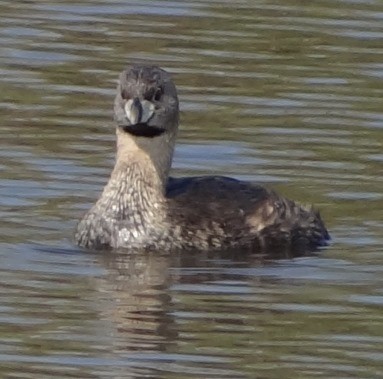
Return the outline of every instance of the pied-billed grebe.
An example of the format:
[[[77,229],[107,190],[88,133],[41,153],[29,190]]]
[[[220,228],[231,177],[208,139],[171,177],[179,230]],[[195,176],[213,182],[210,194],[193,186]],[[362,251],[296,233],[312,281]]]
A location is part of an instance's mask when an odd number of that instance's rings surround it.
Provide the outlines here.
[[[318,212],[281,197],[272,191],[257,185],[220,176],[183,178],[177,179],[168,177],[172,159],[179,118],[178,96],[175,86],[167,72],[155,66],[141,66],[137,65],[123,71],[120,76],[114,105],[115,119],[117,123],[117,150],[115,166],[100,198],[79,223],[75,237],[78,245],[92,249],[118,248],[167,250],[168,251],[189,249],[198,250],[245,248],[260,253],[266,249],[281,247],[285,250],[312,249],[325,244],[329,236]]]

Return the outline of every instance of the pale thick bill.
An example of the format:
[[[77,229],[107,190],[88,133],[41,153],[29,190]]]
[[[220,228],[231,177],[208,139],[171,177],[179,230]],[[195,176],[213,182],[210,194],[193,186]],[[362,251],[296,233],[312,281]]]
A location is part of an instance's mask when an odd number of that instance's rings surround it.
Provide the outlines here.
[[[154,104],[147,100],[143,100],[141,101],[137,98],[131,99],[127,101],[124,107],[126,116],[131,124],[133,125],[141,123],[145,123],[152,117],[155,108]]]

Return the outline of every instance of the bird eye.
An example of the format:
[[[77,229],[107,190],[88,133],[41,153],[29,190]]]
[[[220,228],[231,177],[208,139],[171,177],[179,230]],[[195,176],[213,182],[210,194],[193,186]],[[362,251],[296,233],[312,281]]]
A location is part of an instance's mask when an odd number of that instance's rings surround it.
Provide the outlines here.
[[[125,90],[125,89],[121,91],[121,97],[125,100],[129,100],[130,98],[130,97],[127,90]]]
[[[157,88],[155,91],[153,98],[156,101],[160,101],[162,96],[162,90],[161,88]]]

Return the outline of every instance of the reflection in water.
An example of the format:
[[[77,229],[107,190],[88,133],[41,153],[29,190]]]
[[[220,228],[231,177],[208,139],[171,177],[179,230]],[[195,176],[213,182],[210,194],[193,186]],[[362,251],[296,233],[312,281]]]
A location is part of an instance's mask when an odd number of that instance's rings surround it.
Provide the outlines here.
[[[180,274],[184,265],[202,266],[201,256],[189,257],[151,254],[135,252],[131,255],[103,255],[97,260],[106,267],[107,273],[98,282],[97,291],[106,295],[105,309],[101,311],[103,321],[109,323],[112,332],[111,351],[122,360],[126,359],[130,362],[129,375],[125,372],[125,367],[116,367],[117,372],[122,369],[127,377],[137,377],[168,371],[180,374],[187,371],[191,377],[201,375],[205,377],[220,378],[226,377],[242,379],[243,375],[231,368],[227,361],[216,357],[202,354],[195,350],[188,351],[189,337],[181,331],[178,324],[182,312],[177,312],[178,302],[172,295],[172,287],[178,287],[184,279]],[[202,277],[213,279],[215,273],[207,273]],[[200,367],[194,366],[197,361]]]
[[[101,257],[107,269],[107,274],[101,283],[107,287],[101,289],[112,296],[112,303],[106,311],[107,318],[111,320],[114,327],[116,335],[114,351],[119,352],[134,352],[139,351],[145,353],[166,351],[166,345],[172,341],[171,330],[172,324],[172,317],[167,313],[171,300],[170,296],[167,292],[170,285],[169,256],[136,253],[132,255],[110,255]]]
[[[0,6],[0,106],[1,110],[0,211],[0,371],[6,378],[114,378],[139,377],[162,378],[383,378],[383,332],[381,326],[383,251],[382,227],[383,95],[382,2],[377,0],[298,2],[294,0],[216,2],[197,0],[192,2],[99,0],[78,2],[26,1],[1,1]],[[220,174],[258,182],[304,203],[314,203],[321,209],[335,244],[317,257],[275,262],[253,262],[250,257],[197,256],[187,257],[135,256],[127,258],[98,256],[75,250],[71,238],[76,221],[98,196],[113,166],[114,145],[112,107],[115,79],[126,62],[156,63],[171,72],[180,91],[181,127],[175,159],[174,176]]]

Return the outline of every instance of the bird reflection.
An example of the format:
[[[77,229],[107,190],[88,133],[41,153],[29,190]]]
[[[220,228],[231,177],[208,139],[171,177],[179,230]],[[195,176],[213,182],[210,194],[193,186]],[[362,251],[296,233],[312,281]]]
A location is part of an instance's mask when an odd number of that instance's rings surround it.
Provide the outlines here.
[[[131,352],[150,353],[164,351],[171,340],[174,333],[171,326],[174,322],[168,312],[171,304],[171,297],[168,291],[170,283],[170,257],[166,255],[150,254],[138,252],[127,256],[114,254],[100,257],[107,270],[106,284],[108,293],[111,297],[112,305],[106,312],[113,322],[115,335],[114,342],[114,351],[119,353],[124,352]]]
[[[265,311],[262,303],[258,309],[257,305],[259,290],[271,280],[258,275],[252,275],[250,271],[268,264],[268,259],[262,260],[258,254],[250,255],[243,254],[240,260],[238,253],[229,254],[182,254],[162,255],[144,252],[136,252],[129,254],[108,254],[96,256],[99,262],[107,271],[98,284],[98,291],[105,302],[99,304],[103,320],[110,331],[107,351],[113,359],[113,367],[106,374],[111,378],[140,378],[144,377],[157,378],[168,377],[169,372],[189,370],[189,373],[205,373],[200,377],[221,378],[223,372],[233,378],[244,378],[240,368],[231,362],[215,356],[216,343],[219,339],[223,324],[227,333],[235,334],[240,342],[248,339],[247,334],[242,334],[241,330],[252,328],[255,315],[263,315]],[[233,282],[241,295],[252,296],[252,288],[256,288],[253,306],[243,309],[252,309],[246,317],[237,318],[237,301],[227,298],[228,293],[232,296]],[[229,355],[238,342],[227,341],[219,348]],[[201,347],[210,354],[199,354]],[[212,336],[213,340],[206,340],[206,333]],[[201,314],[207,317],[201,320]]]

